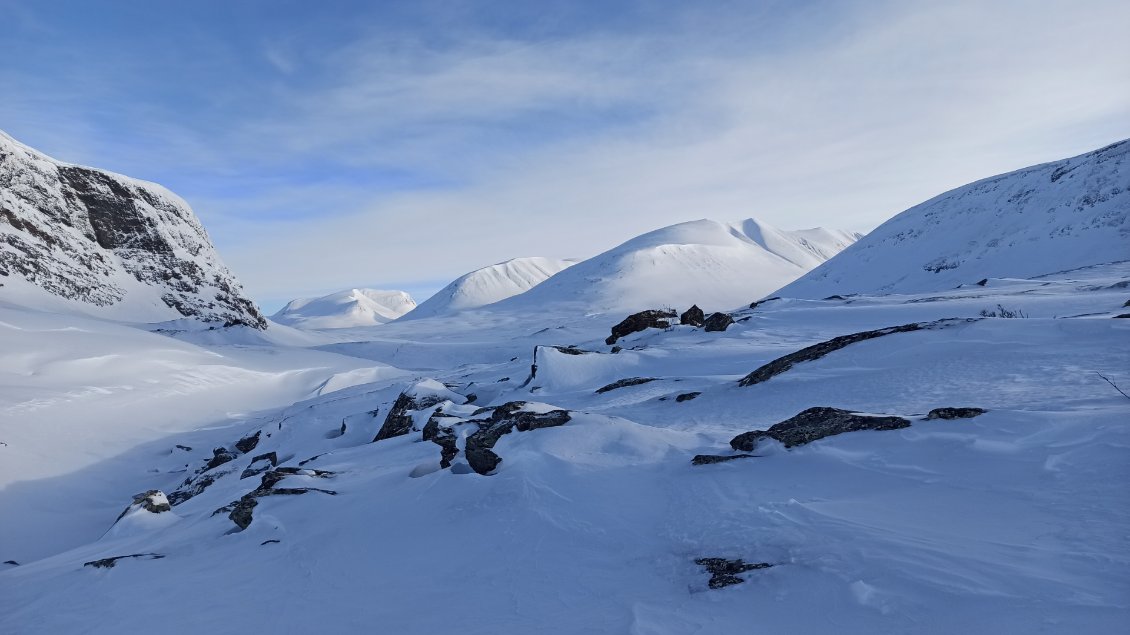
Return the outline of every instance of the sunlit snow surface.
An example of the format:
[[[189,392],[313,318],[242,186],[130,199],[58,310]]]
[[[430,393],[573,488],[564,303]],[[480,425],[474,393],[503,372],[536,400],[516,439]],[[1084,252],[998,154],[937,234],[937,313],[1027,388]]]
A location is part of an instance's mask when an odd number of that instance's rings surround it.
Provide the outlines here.
[[[1119,633],[1130,618],[1130,403],[1095,373],[1099,371],[1130,392],[1130,319],[1113,319],[1130,297],[1130,264],[1122,262],[1029,280],[998,279],[931,294],[851,297],[845,300],[776,300],[734,313],[739,322],[719,334],[683,326],[629,335],[614,356],[602,341],[624,313],[558,314],[515,306],[322,334],[233,335],[227,332],[152,334],[121,326],[0,308],[0,461],[3,471],[1,559],[21,562],[0,571],[0,633],[239,632],[382,633]],[[492,476],[438,468],[439,448],[416,433],[371,443],[400,390],[427,378],[485,406],[523,400],[574,411],[565,426],[507,434],[493,448],[504,460]],[[261,429],[263,437],[253,454],[275,451],[281,465],[331,470],[333,478],[287,477],[287,487],[321,487],[338,493],[262,497],[243,533],[218,509],[255,489],[259,478],[238,478],[252,457],[242,454],[207,491],[173,508],[173,521],[106,533],[133,494],[151,489],[173,490],[219,448]],[[788,450],[769,447],[757,458],[692,467],[694,454],[728,454],[732,436],[774,424],[815,405],[911,418],[906,430],[847,433]],[[896,334],[850,346],[754,386],[738,387],[737,379],[771,359],[834,336],[891,325],[953,317],[974,318],[999,306],[1028,317],[983,319],[951,328]],[[715,556],[778,565],[744,574],[745,583],[713,591],[695,558]],[[969,420],[921,421],[927,410],[944,406],[977,406],[990,412]],[[535,345],[572,345],[600,353],[573,356],[540,349],[538,374],[526,385]],[[85,561],[134,553],[162,553],[163,559],[125,559],[109,570],[82,566]],[[595,389],[625,377],[655,377],[652,382],[595,395]],[[693,390],[703,394],[680,404],[673,397]]]

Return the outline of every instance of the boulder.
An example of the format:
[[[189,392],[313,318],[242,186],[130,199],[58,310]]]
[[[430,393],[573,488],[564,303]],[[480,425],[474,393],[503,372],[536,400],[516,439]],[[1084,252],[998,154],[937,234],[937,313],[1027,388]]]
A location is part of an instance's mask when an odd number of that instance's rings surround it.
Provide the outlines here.
[[[676,402],[680,403],[694,399],[701,395],[701,392],[690,392],[686,393],[683,393],[676,396]]]
[[[238,455],[222,447],[213,449],[214,456],[207,463],[203,471],[207,471],[234,460]]]
[[[704,324],[704,330],[710,332],[725,331],[728,327],[734,323],[732,316],[727,313],[720,312],[716,312],[707,318]]]
[[[865,415],[830,407],[816,407],[805,410],[791,418],[771,426],[768,430],[747,432],[734,437],[729,444],[736,451],[753,452],[762,438],[771,438],[780,442],[787,448],[803,445],[823,438],[849,432],[867,430],[891,430],[909,427],[911,422],[901,417]]]
[[[257,431],[252,435],[242,438],[235,444],[235,448],[241,453],[245,454],[248,453],[256,448],[260,439],[261,431]]]
[[[414,396],[401,392],[373,441],[375,442],[407,434],[413,428],[413,418],[411,412],[425,409],[445,401],[443,397],[434,395]]]
[[[466,439],[465,452],[468,463],[475,472],[486,475],[494,471],[503,459],[491,450],[500,438],[515,429],[522,432],[542,428],[562,426],[572,418],[567,410],[557,410],[541,413],[522,410],[528,404],[519,401],[505,404],[494,409],[490,419],[471,422],[478,423],[479,429]]]
[[[702,327],[706,319],[703,310],[696,305],[692,305],[687,311],[680,315],[680,324],[685,325],[689,325],[697,327]]]
[[[973,407],[943,407],[931,410],[926,417],[927,420],[941,419],[946,420],[972,418],[988,412],[985,409]]]
[[[743,453],[742,454],[726,455],[695,455],[692,460],[692,465],[704,465],[721,463],[744,458],[753,458],[758,455]]]
[[[695,563],[705,568],[711,575],[708,585],[712,589],[717,589],[732,585],[739,584],[745,581],[738,574],[754,570],[770,568],[775,565],[768,563],[746,563],[741,559],[729,559],[713,557],[696,559]]]
[[[670,327],[670,319],[676,317],[677,313],[673,310],[646,310],[630,315],[612,328],[610,337],[605,340],[607,345],[613,345],[619,339],[633,333],[642,331],[649,328],[658,328],[665,329]]]
[[[644,377],[634,377],[622,379],[604,386],[595,391],[596,394],[602,394],[620,388],[639,385],[651,382],[656,380],[656,378]]]

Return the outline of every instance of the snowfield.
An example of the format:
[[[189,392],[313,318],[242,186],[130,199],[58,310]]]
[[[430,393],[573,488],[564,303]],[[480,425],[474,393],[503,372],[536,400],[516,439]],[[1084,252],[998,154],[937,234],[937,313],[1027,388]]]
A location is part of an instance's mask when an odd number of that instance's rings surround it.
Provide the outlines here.
[[[539,313],[484,330],[485,312],[448,320],[437,336],[438,318],[374,327],[385,342],[334,343],[322,348],[372,357],[394,345],[408,374],[382,377],[284,407],[236,417],[215,413],[207,425],[169,424],[176,411],[155,398],[149,418],[164,431],[129,438],[121,455],[72,464],[92,437],[51,433],[51,448],[68,463],[48,480],[15,478],[0,494],[12,528],[38,522],[38,532],[8,531],[0,557],[21,562],[0,573],[0,631],[18,633],[121,632],[121,623],[160,624],[163,632],[271,630],[346,633],[362,631],[504,633],[664,633],[760,631],[778,633],[1121,632],[1130,617],[1130,500],[1130,402],[1095,373],[1129,385],[1130,320],[1110,318],[1125,311],[1130,265],[1122,262],[1033,279],[1000,279],[935,294],[867,296],[825,301],[782,299],[733,313],[737,322],[721,333],[681,325],[629,334],[615,355],[604,342],[612,317]],[[728,443],[737,434],[769,427],[815,405],[903,417],[910,425],[898,430],[849,432],[788,449],[772,441],[757,446],[756,457],[692,466],[695,455],[735,456]],[[945,326],[857,342],[750,387],[737,380],[774,358],[849,332],[960,317]],[[570,415],[563,425],[506,432],[490,450],[502,460],[489,475],[475,473],[467,449],[494,406],[526,401],[513,416],[548,420],[558,409]],[[158,488],[173,499],[206,479],[210,485],[163,513],[124,517],[129,528],[107,532],[135,493]],[[773,565],[738,574],[745,582],[712,590],[700,557]],[[13,424],[8,403],[0,452],[18,457],[34,437]],[[938,407],[979,407],[988,411],[971,419],[924,420]],[[11,377],[48,364],[29,351],[4,360]],[[597,394],[598,389],[629,376],[655,379]],[[199,354],[218,349],[141,333]],[[45,526],[48,521],[69,526],[65,549]],[[243,531],[237,524],[241,500],[257,502]],[[272,496],[263,475],[278,471],[276,488],[306,492]],[[456,453],[446,469],[440,467],[446,428]],[[108,412],[97,401],[75,395],[89,415]],[[406,425],[404,434],[373,441],[390,423]],[[297,362],[298,349],[279,347],[280,361]],[[218,447],[234,457],[208,470]],[[1002,307],[1025,318],[981,317]],[[253,360],[269,350],[266,344],[242,352]],[[433,418],[440,436],[422,440]],[[529,378],[535,345],[539,368]],[[238,452],[258,432],[254,448]]]
[[[583,262],[518,259],[470,273],[406,314],[410,299],[398,293],[355,290],[291,304],[266,329],[185,319],[149,324],[147,314],[96,314],[10,275],[0,297],[0,634],[245,632],[673,635],[691,633],[1126,633],[1130,612],[1130,278],[1124,142],[1087,155],[971,184],[906,211],[865,238],[824,229],[784,232],[758,222],[694,221],[656,230]]]

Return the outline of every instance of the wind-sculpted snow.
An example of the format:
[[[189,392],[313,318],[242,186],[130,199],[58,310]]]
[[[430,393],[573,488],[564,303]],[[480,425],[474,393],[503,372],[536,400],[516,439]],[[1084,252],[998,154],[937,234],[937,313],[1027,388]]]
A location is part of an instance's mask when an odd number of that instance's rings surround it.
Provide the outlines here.
[[[21,144],[0,132],[0,285],[0,298],[36,305],[36,290],[70,301],[87,312],[133,321],[152,322],[190,317],[208,321],[265,328],[265,320],[220,259],[202,225],[184,201],[160,186],[99,170],[58,162]]]
[[[973,284],[987,278],[1030,277],[1102,263],[1130,260],[1130,139],[1079,156],[1003,174],[952,190],[911,208],[889,220],[841,254],[779,291],[777,295],[816,299],[836,294],[863,293],[918,293]]]
[[[455,280],[404,316],[407,320],[451,314],[492,304],[527,291],[576,263],[572,260],[561,260],[538,257],[524,257],[510,260],[475,270]]]

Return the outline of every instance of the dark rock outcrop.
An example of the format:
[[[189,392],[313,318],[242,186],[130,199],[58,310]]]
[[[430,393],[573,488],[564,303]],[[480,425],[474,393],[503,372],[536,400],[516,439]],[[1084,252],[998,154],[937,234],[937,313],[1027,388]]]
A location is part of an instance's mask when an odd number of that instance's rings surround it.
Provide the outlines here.
[[[200,494],[213,484],[217,479],[231,472],[229,471],[212,472],[205,473],[195,478],[191,477],[185,480],[180,488],[168,494],[167,498],[172,506],[176,506]]]
[[[441,469],[449,468],[453,459],[457,456],[459,452],[456,442],[457,438],[453,426],[443,425],[442,421],[447,420],[457,421],[457,418],[448,417],[437,411],[430,417],[428,422],[424,427],[422,433],[423,440],[433,442],[441,447],[441,459],[440,463]]]
[[[710,332],[725,331],[728,327],[734,323],[732,316],[727,313],[719,312],[715,312],[708,317],[704,324],[704,330]]]
[[[635,377],[622,379],[604,386],[595,391],[596,394],[601,394],[621,388],[645,384],[656,380],[658,378],[642,377]]]
[[[224,324],[266,328],[266,320],[244,294],[240,284],[222,262],[199,220],[183,200],[159,186],[103,171],[58,162],[0,133],[0,189],[6,196],[0,206],[0,278],[15,274],[57,296],[105,308],[122,302],[127,296],[169,307],[167,319],[190,317]],[[119,282],[126,275],[143,285],[124,285]]]
[[[656,328],[665,329],[671,326],[670,319],[676,317],[677,313],[673,310],[646,310],[630,315],[611,329],[611,335],[605,340],[607,345],[613,345],[619,339],[633,333],[642,331],[649,328]]]
[[[334,476],[333,472],[322,470],[304,469],[292,467],[279,467],[263,474],[259,486],[239,499],[214,511],[213,516],[227,511],[229,519],[242,531],[250,525],[253,519],[253,512],[258,504],[258,498],[277,495],[300,495],[312,491],[333,495],[338,495],[335,491],[316,488],[280,488],[275,486],[285,477],[296,475],[326,478]]]
[[[855,333],[834,338],[802,349],[774,360],[758,368],[739,381],[739,386],[749,386],[761,383],[792,368],[795,364],[815,360],[853,344],[888,335],[928,329],[938,329],[975,321],[977,319],[948,319],[932,322],[914,323]]]
[[[428,408],[444,401],[443,397],[433,396],[414,397],[406,393],[401,393],[398,397],[373,441],[375,442],[408,434],[413,428],[413,418],[410,413]]]
[[[701,392],[690,392],[686,393],[683,393],[676,396],[676,402],[680,403],[694,399],[701,395]]]
[[[120,521],[130,511],[138,508],[142,508],[151,513],[163,513],[171,510],[171,505],[165,494],[160,490],[153,489],[133,496],[132,503],[125,508],[114,522]]]
[[[272,451],[254,457],[249,465],[240,475],[240,480],[263,473],[273,467],[277,466],[278,461],[276,452]]]
[[[692,305],[687,311],[680,315],[680,324],[685,325],[689,325],[697,327],[701,327],[705,322],[705,315],[702,309],[696,305]]]
[[[521,410],[526,406],[526,402],[510,402],[494,409],[490,419],[479,421],[472,421],[479,424],[479,430],[467,437],[465,447],[466,458],[471,468],[476,472],[483,475],[493,472],[503,459],[491,450],[502,436],[516,429],[522,432],[543,428],[561,426],[572,418],[567,410],[554,410],[543,413],[538,413]]]
[[[112,568],[116,565],[118,560],[129,558],[136,558],[152,560],[155,559],[161,559],[165,557],[163,554],[151,553],[138,553],[101,559],[92,561],[85,562],[83,566],[88,566],[96,568]]]
[[[738,574],[745,572],[769,568],[775,565],[768,563],[746,563],[741,559],[729,559],[713,557],[709,558],[697,558],[695,563],[705,568],[711,575],[708,585],[712,589],[717,589],[745,582]]]
[[[865,415],[830,407],[814,407],[803,411],[791,418],[771,426],[768,430],[747,432],[734,437],[729,444],[736,451],[751,452],[756,450],[759,441],[764,438],[771,438],[780,442],[787,448],[803,445],[823,438],[849,432],[867,430],[891,430],[905,428],[911,425],[909,420],[894,416],[877,416]]]
[[[942,419],[947,420],[971,418],[978,416],[987,412],[985,409],[973,407],[944,407],[934,409],[929,412],[926,418],[928,420]]]
[[[234,460],[238,455],[222,447],[213,449],[213,457],[209,460],[203,471],[207,471]]]
[[[753,458],[758,455],[744,453],[732,455],[695,455],[692,460],[692,465],[704,465],[720,463],[731,461],[736,459]]]
[[[257,431],[252,435],[242,438],[235,444],[235,448],[241,453],[245,454],[255,449],[260,441],[261,431]]]

